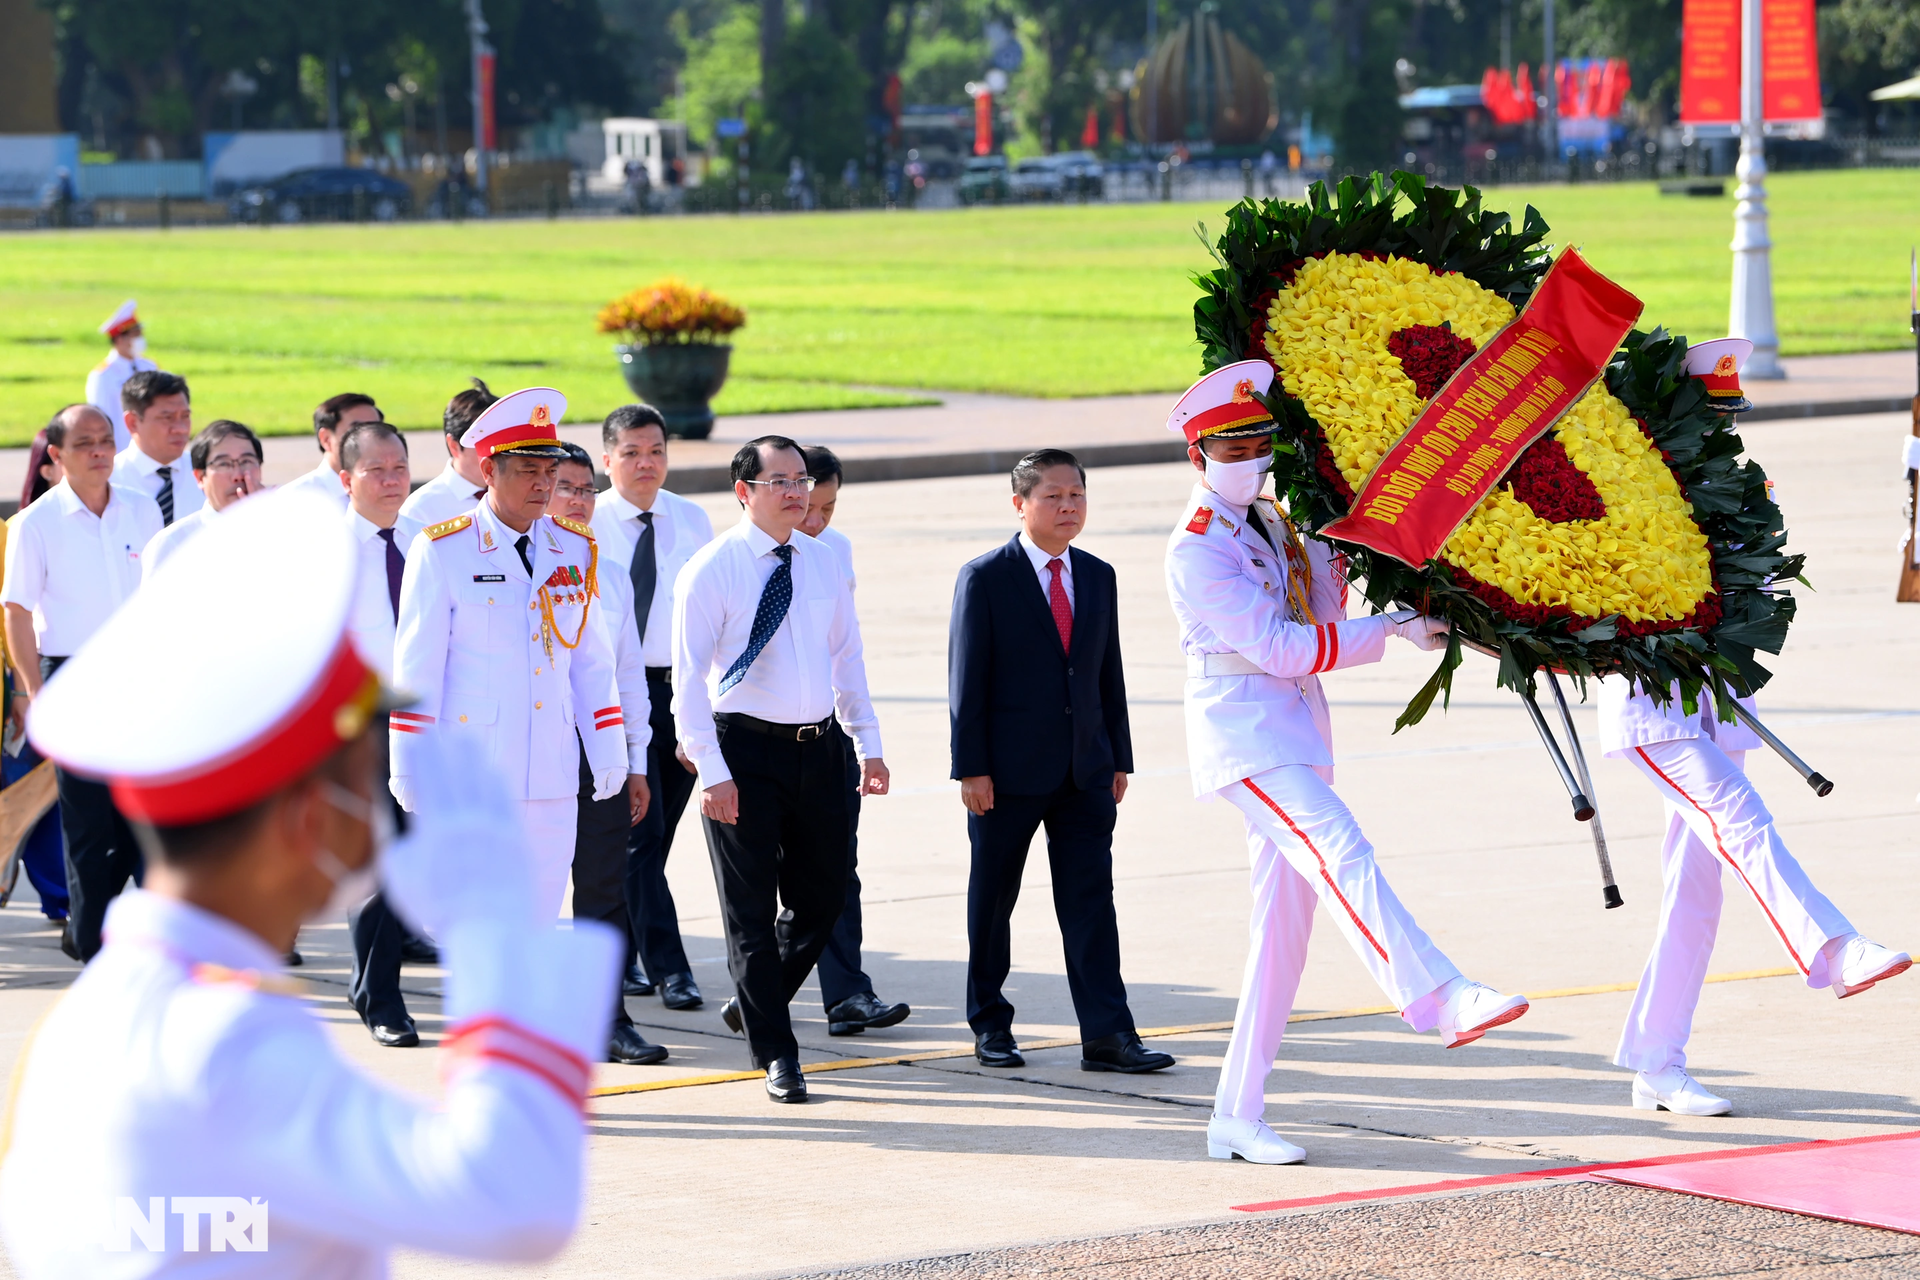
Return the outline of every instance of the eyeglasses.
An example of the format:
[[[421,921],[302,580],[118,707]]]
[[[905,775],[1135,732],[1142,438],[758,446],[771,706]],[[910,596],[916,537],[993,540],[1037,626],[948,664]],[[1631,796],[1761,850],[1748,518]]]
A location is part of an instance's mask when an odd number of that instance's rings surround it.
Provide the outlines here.
[[[797,479],[745,480],[745,484],[767,487],[781,493],[794,495],[808,493],[815,487],[816,480],[810,476]]]
[[[210,461],[205,469],[217,474],[258,471],[261,467],[260,461],[251,456],[217,458]]]
[[[576,486],[564,484],[555,484],[555,496],[568,499],[582,500],[596,498],[598,490],[591,486]]]

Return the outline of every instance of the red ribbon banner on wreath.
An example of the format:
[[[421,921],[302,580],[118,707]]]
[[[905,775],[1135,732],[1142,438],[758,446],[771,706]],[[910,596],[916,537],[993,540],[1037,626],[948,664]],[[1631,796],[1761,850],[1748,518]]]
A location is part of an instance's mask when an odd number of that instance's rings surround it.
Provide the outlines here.
[[[1592,268],[1574,249],[1563,250],[1519,315],[1455,372],[1376,467],[1345,516],[1321,530],[1326,537],[1360,544],[1419,568],[1427,563],[1522,453],[1586,393],[1642,312],[1642,302]]]

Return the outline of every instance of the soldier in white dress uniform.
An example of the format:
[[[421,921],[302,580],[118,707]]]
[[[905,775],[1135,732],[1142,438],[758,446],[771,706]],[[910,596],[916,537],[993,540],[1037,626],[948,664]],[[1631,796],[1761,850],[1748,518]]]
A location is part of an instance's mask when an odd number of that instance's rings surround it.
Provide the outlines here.
[[[124,451],[131,442],[131,434],[124,422],[121,390],[128,378],[137,372],[157,370],[158,366],[144,355],[145,341],[135,302],[129,299],[98,328],[110,340],[111,352],[87,375],[85,400],[102,411],[114,428],[116,453]]]
[[[1723,906],[1721,867],[1730,867],[1809,986],[1846,998],[1910,968],[1910,957],[1864,938],[1815,886],[1786,846],[1768,810],[1743,771],[1744,756],[1764,744],[1744,723],[1720,721],[1711,691],[1703,689],[1696,714],[1686,715],[1677,685],[1663,704],[1622,677],[1609,677],[1600,683],[1599,712],[1602,751],[1633,764],[1660,792],[1668,819],[1662,845],[1663,899],[1655,944],[1633,1001],[1614,1062],[1636,1072],[1631,1094],[1634,1108],[1697,1115],[1729,1114],[1733,1104],[1703,1087],[1686,1072],[1686,1049]],[[1752,346],[1746,339],[1723,339],[1690,346],[1686,370],[1705,384],[1711,405],[1725,413],[1748,409],[1737,379]]]
[[[26,1280],[167,1276],[382,1278],[395,1245],[502,1261],[545,1259],[564,1245],[578,1218],[584,1181],[583,1105],[618,966],[618,943],[598,924],[561,931],[532,914],[528,855],[501,780],[460,740],[422,739],[412,753],[424,819],[409,838],[381,852],[379,740],[368,731],[386,698],[346,634],[356,575],[353,553],[333,505],[315,497],[273,494],[239,505],[192,541],[84,645],[35,702],[31,732],[39,749],[65,767],[104,777],[148,849],[147,883],[112,904],[106,946],[47,1016],[22,1054],[0,1168],[0,1223],[15,1270]],[[377,871],[398,904],[440,939],[449,970],[442,1099],[412,1097],[351,1067],[279,965],[301,922],[365,890]],[[187,700],[145,698],[150,662],[185,671],[220,652],[219,676]]]
[[[471,513],[423,529],[406,557],[395,650],[395,684],[419,701],[392,714],[392,791],[405,809],[414,813],[413,748],[429,735],[452,734],[478,741],[522,807],[521,818],[534,848],[537,902],[550,919],[562,905],[573,858],[580,784],[576,724],[594,780],[593,800],[646,788],[629,777],[628,750],[612,645],[600,609],[598,553],[590,526],[543,515],[562,451],[555,429],[567,402],[553,389],[533,388],[501,398],[474,421],[462,443],[479,451],[489,495]]]
[[[1264,1123],[1264,1082],[1281,1042],[1307,950],[1316,902],[1325,908],[1402,1017],[1416,1032],[1439,1028],[1447,1048],[1467,1043],[1526,1012],[1527,1001],[1466,980],[1424,933],[1384,880],[1358,824],[1332,789],[1331,729],[1318,673],[1378,661],[1390,632],[1429,650],[1445,643],[1446,623],[1411,612],[1347,619],[1343,565],[1324,542],[1304,543],[1273,501],[1258,497],[1270,468],[1272,419],[1256,398],[1270,388],[1274,370],[1263,360],[1226,366],[1200,379],[1175,406],[1168,428],[1186,437],[1191,461],[1203,473],[1169,541],[1166,563],[1168,586],[1188,667],[1185,698],[1189,758],[1196,796],[1226,799],[1244,815],[1252,860],[1251,952],[1207,1138],[1210,1156],[1279,1164],[1300,1162],[1306,1153],[1277,1135]]]

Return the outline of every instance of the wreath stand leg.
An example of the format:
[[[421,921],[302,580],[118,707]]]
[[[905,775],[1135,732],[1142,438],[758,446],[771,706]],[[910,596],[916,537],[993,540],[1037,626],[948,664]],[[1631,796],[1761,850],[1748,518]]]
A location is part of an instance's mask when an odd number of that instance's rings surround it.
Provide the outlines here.
[[[1768,746],[1779,755],[1805,780],[1816,795],[1823,798],[1832,792],[1834,784],[1812,768],[1740,703],[1734,700],[1731,704],[1736,716]]]
[[[1602,822],[1597,809],[1597,794],[1570,712],[1570,708],[1555,674],[1548,670],[1547,677],[1568,741],[1581,785],[1594,807],[1590,821],[1598,866],[1602,882],[1604,906],[1609,910],[1623,905],[1623,898],[1614,878]]]

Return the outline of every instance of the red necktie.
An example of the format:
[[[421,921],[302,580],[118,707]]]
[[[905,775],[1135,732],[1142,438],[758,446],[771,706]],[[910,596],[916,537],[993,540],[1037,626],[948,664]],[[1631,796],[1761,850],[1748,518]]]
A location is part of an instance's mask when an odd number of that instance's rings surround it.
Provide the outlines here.
[[[1062,580],[1063,565],[1059,557],[1049,560],[1047,566],[1051,574],[1049,593],[1050,607],[1064,651],[1069,651],[1073,624],[1073,614]]]

